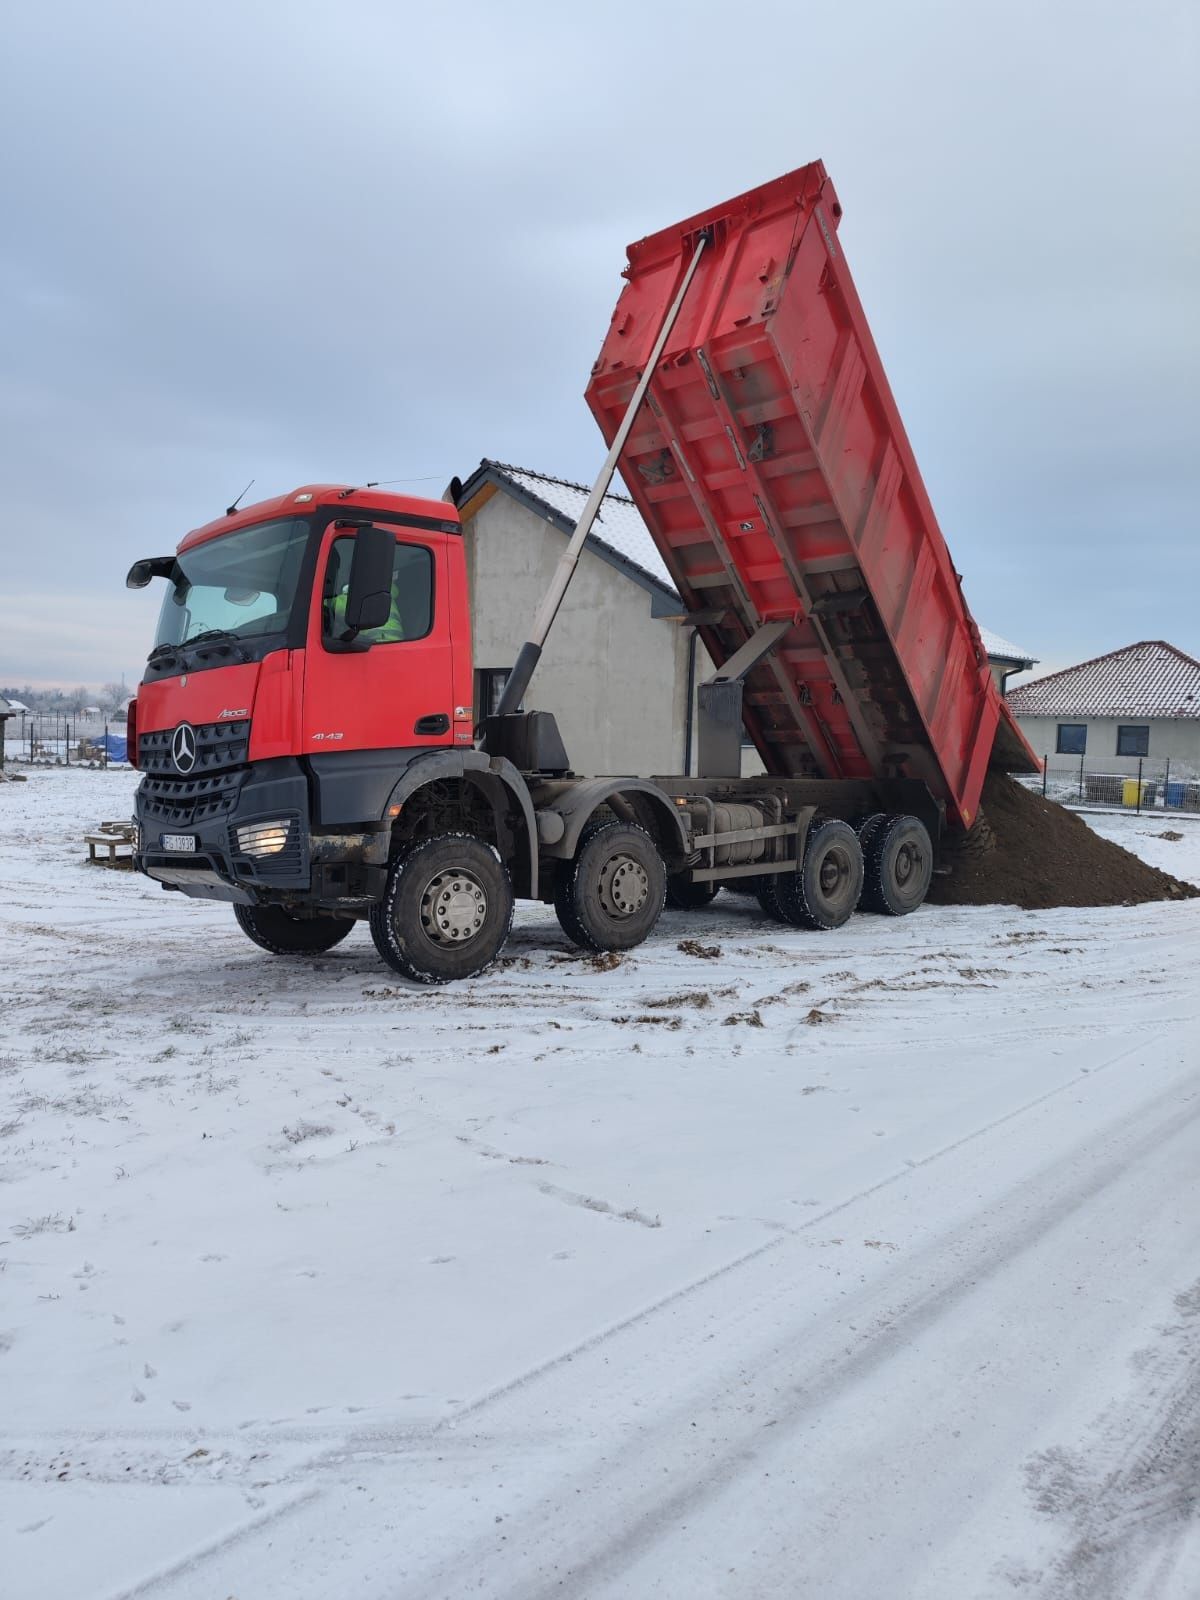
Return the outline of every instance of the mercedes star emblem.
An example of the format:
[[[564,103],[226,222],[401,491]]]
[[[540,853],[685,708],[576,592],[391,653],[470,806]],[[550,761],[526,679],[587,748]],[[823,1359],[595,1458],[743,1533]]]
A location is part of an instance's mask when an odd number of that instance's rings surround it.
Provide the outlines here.
[[[196,736],[194,728],[184,721],[178,725],[173,734],[171,746],[172,755],[176,769],[182,773],[189,773],[195,765],[196,757]]]

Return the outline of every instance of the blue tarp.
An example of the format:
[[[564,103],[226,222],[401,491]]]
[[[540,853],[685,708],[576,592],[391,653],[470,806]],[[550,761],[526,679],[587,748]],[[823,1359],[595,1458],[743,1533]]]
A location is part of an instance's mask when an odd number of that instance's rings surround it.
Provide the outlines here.
[[[127,761],[127,739],[108,732],[108,734],[98,737],[90,737],[89,742],[97,751],[104,750],[107,756],[108,761],[123,763]]]

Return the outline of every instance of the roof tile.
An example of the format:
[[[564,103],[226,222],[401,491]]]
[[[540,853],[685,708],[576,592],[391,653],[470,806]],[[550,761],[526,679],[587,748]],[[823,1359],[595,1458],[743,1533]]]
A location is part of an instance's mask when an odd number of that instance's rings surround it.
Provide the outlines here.
[[[1142,641],[1010,690],[1006,700],[1015,716],[1142,717],[1200,718],[1200,663],[1165,641]]]

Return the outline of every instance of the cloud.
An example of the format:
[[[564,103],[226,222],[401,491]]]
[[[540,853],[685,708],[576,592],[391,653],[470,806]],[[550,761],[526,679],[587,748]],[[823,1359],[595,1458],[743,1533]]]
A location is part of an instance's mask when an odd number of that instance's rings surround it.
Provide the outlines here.
[[[150,640],[153,605],[131,606],[121,585],[127,564],[217,513],[252,475],[264,496],[303,481],[430,478],[434,490],[485,454],[590,479],[602,448],[580,396],[609,318],[627,241],[819,154],[828,162],[844,203],[843,241],[939,515],[977,611],[990,625],[1068,661],[1149,634],[1200,650],[1195,607],[1198,397],[1196,32],[1189,9],[1160,0],[1131,11],[1115,4],[862,4],[819,11],[766,0],[746,19],[719,3],[419,7],[372,4],[182,6],[59,3],[11,16],[0,78],[3,348],[0,417],[7,522],[0,593],[0,669],[19,678],[132,673]]]

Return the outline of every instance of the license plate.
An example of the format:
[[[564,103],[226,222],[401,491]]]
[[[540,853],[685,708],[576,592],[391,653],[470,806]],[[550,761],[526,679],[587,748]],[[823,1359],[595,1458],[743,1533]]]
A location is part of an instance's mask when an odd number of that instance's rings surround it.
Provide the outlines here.
[[[171,834],[163,834],[160,839],[160,847],[166,851],[175,852],[194,853],[196,848],[196,839],[194,835]]]

